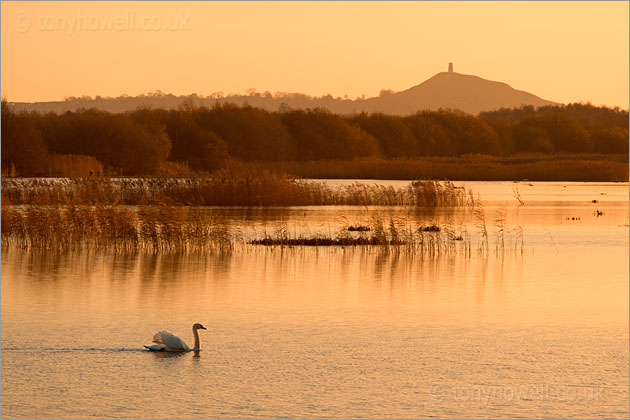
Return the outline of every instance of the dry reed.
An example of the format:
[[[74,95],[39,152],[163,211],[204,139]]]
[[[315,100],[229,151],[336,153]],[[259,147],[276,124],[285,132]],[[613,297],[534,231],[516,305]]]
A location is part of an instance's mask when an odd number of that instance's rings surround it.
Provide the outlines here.
[[[468,236],[464,231],[456,236],[454,228],[449,226],[437,229],[423,229],[423,227],[412,226],[411,222],[404,218],[390,218],[386,225],[381,218],[374,218],[369,226],[365,226],[370,230],[349,231],[346,227],[341,228],[334,237],[324,235],[290,237],[286,228],[279,226],[272,235],[265,234],[263,238],[251,240],[248,244],[276,247],[325,246],[353,247],[358,246],[376,247],[394,252],[404,252],[413,254],[421,257],[436,258],[447,255],[461,254],[470,257],[470,245]],[[465,234],[465,239],[461,238]]]
[[[193,207],[151,206],[130,207],[126,206],[77,205],[65,206],[24,206],[2,205],[2,246],[44,250],[63,251],[88,249],[129,251],[146,250],[157,252],[177,252],[198,251],[223,253],[232,251],[235,245],[245,243],[238,228],[234,228],[219,219],[206,209]],[[417,220],[402,216],[385,219],[375,216],[359,230],[349,230],[350,224],[346,223],[333,232],[326,234],[292,236],[289,229],[280,222],[273,226],[270,234],[265,232],[261,237],[248,240],[246,244],[279,247],[324,246],[335,247],[364,246],[409,253],[422,257],[433,258],[456,255],[471,256],[471,243],[473,239],[464,226],[454,227],[452,223],[419,225]],[[480,240],[478,251],[483,258],[488,255],[488,237],[483,206],[477,202],[474,209]],[[496,237],[497,250],[504,254],[505,217],[499,214],[496,226],[500,228]],[[514,251],[523,250],[523,230],[519,227],[515,231]]]
[[[455,157],[429,157],[385,159],[379,158],[364,158],[345,161],[332,160],[249,163],[250,168],[259,170],[272,169],[307,178],[330,179],[416,179],[483,181],[510,181],[528,179],[535,181],[579,181],[628,182],[628,155],[598,154],[520,154],[507,156],[471,155]]]
[[[29,248],[53,250],[98,249],[108,248],[129,250],[142,249],[151,249],[155,251],[183,251],[199,249],[217,249],[228,252],[232,246],[232,237],[228,226],[202,214],[199,209],[189,209],[183,212],[169,206],[145,206],[137,211],[123,206],[31,206],[19,207],[3,205],[1,214],[2,242],[3,247],[12,245],[22,248]]]
[[[419,206],[423,207],[458,206],[466,204],[465,191],[448,182],[426,181],[415,181],[409,186],[396,188],[373,184],[369,185],[357,183],[338,188],[334,188],[320,182],[292,178],[286,175],[268,172],[257,174],[220,171],[211,177],[195,178],[89,178],[63,179],[24,179],[2,178],[2,202],[14,204],[45,205],[156,205],[191,206],[295,206],[318,205],[346,205]]]

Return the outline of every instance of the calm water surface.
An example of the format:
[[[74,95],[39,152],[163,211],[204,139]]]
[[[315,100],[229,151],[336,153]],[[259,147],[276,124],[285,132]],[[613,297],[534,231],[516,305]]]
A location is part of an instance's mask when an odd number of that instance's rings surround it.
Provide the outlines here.
[[[472,253],[452,252],[430,257],[372,248],[266,248],[242,245],[229,254],[179,254],[80,252],[60,254],[8,249],[2,250],[2,417],[122,418],[297,417],[628,417],[628,184],[600,183],[518,183],[518,192],[525,204],[519,207],[513,183],[465,183],[481,196],[490,237],[490,253],[478,254],[478,221],[469,209],[411,212],[398,208],[309,207],[282,209],[207,209],[214,216],[227,220],[245,239],[284,229],[295,235],[333,234],[344,225],[392,218],[412,226],[436,223],[470,235]],[[201,332],[202,352],[181,354],[151,353],[142,350],[157,330],[168,329],[192,344],[192,323],[201,322],[209,329]],[[505,211],[505,251],[497,252],[496,219]],[[326,181],[336,186],[347,181]]]

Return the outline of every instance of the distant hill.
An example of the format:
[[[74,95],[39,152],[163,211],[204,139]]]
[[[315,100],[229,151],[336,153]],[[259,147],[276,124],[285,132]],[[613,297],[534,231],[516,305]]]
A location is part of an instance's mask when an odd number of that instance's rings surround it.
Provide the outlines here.
[[[329,95],[321,97],[311,97],[303,94],[263,93],[253,93],[246,95],[231,95],[224,97],[216,95],[205,97],[194,94],[187,96],[176,96],[159,92],[135,97],[124,96],[116,98],[69,98],[63,101],[30,103],[20,102],[10,102],[14,110],[19,110],[60,113],[81,108],[95,108],[112,112],[122,112],[134,110],[139,107],[163,108],[168,109],[176,108],[186,101],[199,105],[211,106],[217,103],[232,102],[240,105],[245,104],[274,111],[283,108],[309,108],[322,107],[339,114],[369,113],[378,112],[397,115],[408,115],[420,110],[435,110],[441,108],[457,109],[475,115],[482,111],[489,111],[501,108],[512,108],[527,105],[542,106],[559,104],[541,98],[530,93],[514,89],[505,83],[487,80],[473,75],[466,75],[450,71],[439,73],[420,84],[400,92],[384,91],[377,97],[353,100],[333,97]]]
[[[364,110],[372,112],[384,112],[392,114],[408,114],[420,109],[434,109],[445,108],[458,109],[471,114],[503,108],[512,108],[527,105],[541,106],[548,105],[560,105],[557,103],[548,101],[527,92],[514,89],[505,83],[487,80],[476,76],[450,72],[441,72],[422,83],[404,91],[365,100]]]

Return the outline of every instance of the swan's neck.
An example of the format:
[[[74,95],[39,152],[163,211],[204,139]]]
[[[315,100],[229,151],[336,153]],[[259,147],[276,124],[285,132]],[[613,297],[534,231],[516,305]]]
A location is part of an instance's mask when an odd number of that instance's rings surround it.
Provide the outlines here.
[[[198,350],[200,347],[200,341],[198,331],[197,329],[193,329],[194,341],[194,345],[193,349]]]

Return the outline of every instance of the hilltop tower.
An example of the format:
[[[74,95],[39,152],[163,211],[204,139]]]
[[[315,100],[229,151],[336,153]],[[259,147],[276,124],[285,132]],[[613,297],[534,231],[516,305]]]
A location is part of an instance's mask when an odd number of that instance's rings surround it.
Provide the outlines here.
[[[449,62],[448,68],[448,72],[451,73],[453,73],[453,63],[451,62]]]

